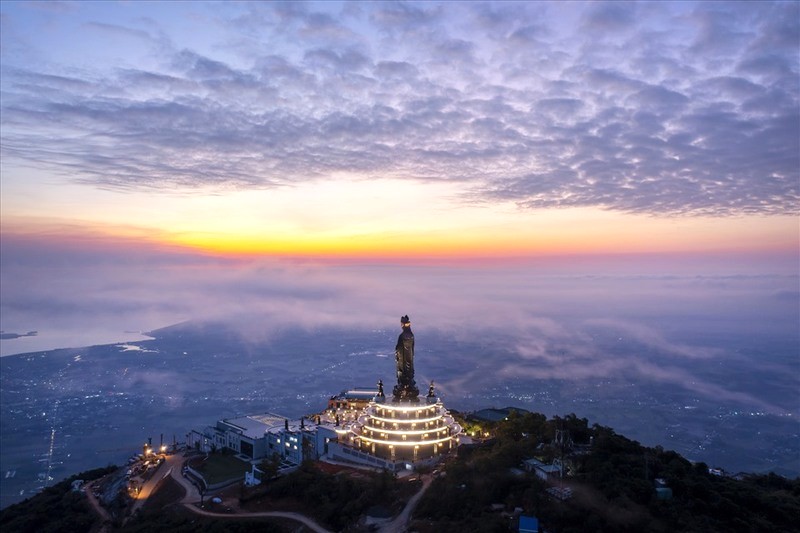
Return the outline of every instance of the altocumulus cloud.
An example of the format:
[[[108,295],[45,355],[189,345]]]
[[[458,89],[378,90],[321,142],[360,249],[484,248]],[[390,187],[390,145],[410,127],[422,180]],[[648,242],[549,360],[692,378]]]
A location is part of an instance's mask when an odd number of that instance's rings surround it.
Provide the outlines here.
[[[736,215],[797,213],[799,204],[800,128],[797,85],[800,14],[797,2],[755,3],[432,4],[192,4],[178,7],[210,41],[201,49],[162,17],[101,20],[90,11],[80,29],[83,39],[105,48],[132,42],[149,53],[150,62],[114,65],[86,57],[78,65],[31,60],[37,44],[16,30],[21,11],[3,6],[2,151],[3,161],[59,173],[89,185],[121,189],[266,188],[347,173],[367,179],[376,176],[464,183],[464,202],[512,201],[526,207],[588,206],[634,213]]]

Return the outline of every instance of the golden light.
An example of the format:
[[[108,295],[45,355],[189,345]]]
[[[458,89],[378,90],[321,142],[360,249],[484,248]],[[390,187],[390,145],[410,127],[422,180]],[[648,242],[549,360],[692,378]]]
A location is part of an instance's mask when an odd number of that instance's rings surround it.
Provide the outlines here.
[[[409,441],[398,441],[375,439],[362,435],[359,435],[359,438],[365,441],[370,442],[381,444],[389,444],[391,449],[393,445],[409,447],[416,446],[419,442]],[[443,438],[422,441],[422,443],[427,445],[430,444],[443,443],[449,441],[454,437],[448,436]]]
[[[436,431],[442,428],[434,428],[418,430],[395,430],[380,428],[366,424],[363,427],[366,429],[381,433],[382,436],[384,433],[399,434],[404,436],[407,434],[426,434],[432,431]]]

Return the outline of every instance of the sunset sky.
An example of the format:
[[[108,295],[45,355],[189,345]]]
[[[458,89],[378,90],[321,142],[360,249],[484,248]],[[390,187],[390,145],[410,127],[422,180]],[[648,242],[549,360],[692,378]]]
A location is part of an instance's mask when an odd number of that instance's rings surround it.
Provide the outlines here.
[[[432,255],[500,256],[556,253],[796,250],[798,235],[798,3],[747,3],[366,3],[3,2],[2,11],[2,229],[22,233],[60,226],[226,253],[312,255],[396,255]]]
[[[178,280],[183,264],[229,275],[243,265],[314,259],[314,268],[343,261],[467,265],[556,259],[552,271],[590,259],[628,265],[627,257],[648,257],[639,274],[656,264],[667,273],[690,258],[752,273],[796,275],[800,206],[799,7],[798,2],[519,2],[315,2],[5,2],[0,3],[1,195],[4,330],[30,325],[34,302],[58,296],[85,310],[87,293],[102,299],[98,278],[124,284],[138,260],[157,278]],[[184,307],[146,323],[195,315]]]

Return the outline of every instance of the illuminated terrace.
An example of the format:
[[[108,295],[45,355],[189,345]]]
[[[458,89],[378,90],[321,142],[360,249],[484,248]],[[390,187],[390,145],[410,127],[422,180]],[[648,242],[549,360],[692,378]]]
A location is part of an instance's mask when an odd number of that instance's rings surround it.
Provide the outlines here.
[[[384,459],[416,462],[429,459],[454,449],[458,444],[458,438],[462,431],[461,426],[454,421],[438,398],[430,398],[427,403],[403,403],[372,401],[350,429],[349,437],[351,445],[361,451]]]

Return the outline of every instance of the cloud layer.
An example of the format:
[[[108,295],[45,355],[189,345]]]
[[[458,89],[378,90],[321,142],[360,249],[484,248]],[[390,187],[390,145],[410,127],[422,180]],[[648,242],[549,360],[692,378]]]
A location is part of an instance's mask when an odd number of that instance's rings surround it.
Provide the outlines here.
[[[87,344],[124,340],[104,337],[110,332],[151,330],[185,320],[227,323],[251,346],[258,347],[285,328],[300,327],[310,332],[328,327],[359,331],[392,330],[401,314],[410,314],[421,339],[437,336],[448,339],[422,366],[420,382],[435,377],[444,394],[463,395],[502,383],[547,381],[592,382],[607,380],[663,385],[673,390],[733,402],[776,413],[790,409],[797,382],[798,303],[800,296],[796,267],[768,275],[664,275],[628,258],[612,269],[595,262],[573,269],[568,262],[547,264],[532,262],[501,266],[328,265],[282,260],[235,261],[166,252],[145,246],[92,249],[65,238],[62,245],[43,246],[38,238],[3,237],[0,259],[0,329],[9,332],[40,331],[37,337],[2,341],[3,354],[36,350],[21,341],[45,342],[52,334]],[[748,354],[754,350],[769,352],[762,359]],[[650,270],[648,277],[628,273],[637,270]],[[421,342],[420,350],[430,350],[431,343]]]
[[[346,175],[463,183],[463,202],[513,201],[527,208],[585,206],[635,213],[736,215],[797,213],[800,202],[800,110],[798,102],[800,14],[797,2],[753,3],[671,3],[327,4],[275,3],[150,5],[151,17],[118,12],[113,16],[79,5],[58,16],[72,23],[83,48],[54,62],[32,35],[28,6],[2,7],[2,156],[7,167],[32,167],[98,188],[168,190],[269,188]],[[68,46],[54,35],[50,47]]]

